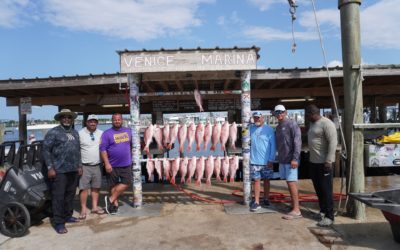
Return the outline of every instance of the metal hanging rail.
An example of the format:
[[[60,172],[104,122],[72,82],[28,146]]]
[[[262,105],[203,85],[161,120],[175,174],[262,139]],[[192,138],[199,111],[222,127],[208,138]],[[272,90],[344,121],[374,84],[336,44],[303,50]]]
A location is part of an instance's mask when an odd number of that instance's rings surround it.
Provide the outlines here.
[[[155,92],[145,93],[141,93],[137,94],[141,97],[150,96],[176,96],[189,95],[193,95],[194,93],[194,91],[174,91],[170,92]],[[238,94],[242,94],[242,90],[199,90],[199,93],[202,95],[225,95]]]

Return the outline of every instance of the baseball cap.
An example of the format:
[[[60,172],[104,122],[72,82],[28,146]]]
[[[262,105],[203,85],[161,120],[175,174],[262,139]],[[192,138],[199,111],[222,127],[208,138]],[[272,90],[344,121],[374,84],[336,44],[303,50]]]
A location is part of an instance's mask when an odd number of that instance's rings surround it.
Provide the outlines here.
[[[276,105],[274,109],[275,113],[277,111],[283,112],[286,111],[285,107],[282,105],[278,105],[277,106]]]
[[[259,111],[257,111],[253,113],[253,117],[261,117],[262,115],[263,114]]]
[[[94,114],[90,114],[87,119],[89,121],[90,120],[94,120],[98,121],[98,117]]]

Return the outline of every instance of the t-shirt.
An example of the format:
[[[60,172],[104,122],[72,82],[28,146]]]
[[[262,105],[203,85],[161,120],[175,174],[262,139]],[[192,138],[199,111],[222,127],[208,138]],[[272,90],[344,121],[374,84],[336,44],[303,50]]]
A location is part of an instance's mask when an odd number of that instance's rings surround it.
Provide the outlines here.
[[[102,152],[107,151],[109,161],[112,167],[124,167],[132,165],[132,155],[131,151],[132,137],[131,129],[122,126],[119,130],[114,130],[116,129],[111,128],[105,131],[101,137],[100,150]]]
[[[270,161],[275,161],[276,149],[275,134],[273,129],[265,124],[259,127],[255,125],[250,125],[251,146],[250,149],[250,164],[261,165],[266,165]]]
[[[103,132],[102,130],[97,129],[92,133],[85,127],[79,131],[80,145],[81,154],[82,162],[83,164],[96,165],[100,163],[101,161],[100,156],[100,152],[99,148],[101,139]]]
[[[301,133],[300,129],[298,125],[295,121],[289,119],[285,119],[280,122],[276,128],[276,140],[278,152],[278,159],[279,163],[285,164],[289,164],[293,160],[299,162],[300,158],[301,148]]]
[[[337,133],[335,125],[332,121],[325,117],[321,117],[318,121],[310,123],[310,127],[308,131],[308,145],[310,152],[310,162],[315,163],[324,163],[326,162],[331,163],[335,161],[335,156],[337,144]]]
[[[60,125],[53,128],[46,133],[43,144],[43,157],[48,168],[53,167],[57,173],[75,172],[81,164],[80,143],[79,136],[77,131],[73,129],[66,130],[63,126]]]

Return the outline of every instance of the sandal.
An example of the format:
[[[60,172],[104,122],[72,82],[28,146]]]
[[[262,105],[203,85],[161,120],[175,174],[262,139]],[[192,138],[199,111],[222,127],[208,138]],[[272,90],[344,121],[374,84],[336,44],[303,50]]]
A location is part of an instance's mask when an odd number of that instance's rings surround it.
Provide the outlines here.
[[[105,211],[101,208],[97,208],[96,210],[92,210],[91,213],[99,215],[101,215],[105,214]]]
[[[298,219],[302,218],[302,214],[300,213],[297,214],[293,212],[290,212],[285,215],[281,217],[283,218],[281,219],[289,220]]]
[[[55,226],[55,231],[59,234],[64,234],[68,232],[68,230],[66,229],[64,224],[58,224],[56,225]]]
[[[79,216],[79,220],[85,220],[87,215],[86,213],[81,213]]]

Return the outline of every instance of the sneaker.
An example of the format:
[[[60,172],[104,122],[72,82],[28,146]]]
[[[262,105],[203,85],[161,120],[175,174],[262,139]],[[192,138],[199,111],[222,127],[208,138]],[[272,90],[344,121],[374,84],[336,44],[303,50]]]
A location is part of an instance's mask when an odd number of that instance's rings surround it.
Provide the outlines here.
[[[110,213],[108,214],[115,215],[118,213],[118,206],[112,205],[110,209]]]
[[[324,217],[325,219],[325,214],[321,212],[317,214],[315,214],[314,213],[313,218],[318,221],[321,221]]]
[[[105,209],[108,214],[112,214],[111,213],[113,209],[113,207],[112,209],[113,205],[110,200],[108,196],[105,196],[104,201],[105,199]]]
[[[264,199],[262,205],[264,207],[269,207],[271,205],[269,200],[268,199]]]
[[[261,207],[258,203],[254,202],[250,207],[250,211],[254,212],[260,209],[261,209]]]
[[[318,226],[323,227],[328,227],[332,225],[333,224],[333,220],[329,219],[331,218],[325,217],[321,219],[317,224]]]

